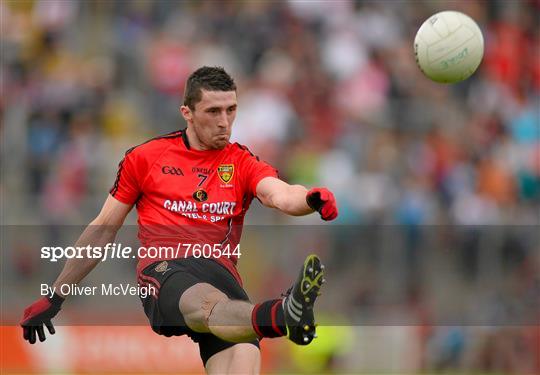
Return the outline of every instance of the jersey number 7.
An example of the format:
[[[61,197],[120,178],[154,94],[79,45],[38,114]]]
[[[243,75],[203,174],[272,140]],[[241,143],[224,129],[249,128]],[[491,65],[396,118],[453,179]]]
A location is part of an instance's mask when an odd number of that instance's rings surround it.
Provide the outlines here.
[[[200,178],[201,179],[197,186],[200,187],[205,181],[208,177],[208,175],[200,174],[198,174],[198,178]]]

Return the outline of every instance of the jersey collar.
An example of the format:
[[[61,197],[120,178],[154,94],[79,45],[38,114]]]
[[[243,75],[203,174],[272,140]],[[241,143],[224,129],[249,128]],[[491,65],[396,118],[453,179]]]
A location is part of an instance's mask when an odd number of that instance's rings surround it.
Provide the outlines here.
[[[190,145],[189,140],[187,136],[187,128],[186,128],[182,130],[181,137],[184,144],[187,150],[194,152],[214,153],[218,153],[224,150],[200,150],[192,149]],[[230,143],[228,143],[228,145],[224,148],[228,148],[230,145]]]
[[[187,128],[186,128],[182,130],[182,132],[181,137],[184,143],[184,144],[188,150],[192,150],[191,149],[187,135]]]

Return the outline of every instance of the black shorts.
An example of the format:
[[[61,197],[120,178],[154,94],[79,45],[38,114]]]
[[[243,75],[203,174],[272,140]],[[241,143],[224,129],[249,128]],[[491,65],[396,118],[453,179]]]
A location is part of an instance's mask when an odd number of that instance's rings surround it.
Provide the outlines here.
[[[198,283],[208,283],[220,290],[231,299],[249,301],[249,297],[233,276],[226,268],[215,261],[210,259],[189,257],[188,258],[156,262],[145,268],[142,272],[142,276],[138,283],[146,283],[150,281],[152,285],[159,287],[157,297],[150,295],[141,300],[146,314],[154,331],[159,334],[169,337],[187,334],[193,341],[199,343],[200,355],[204,365],[212,355],[235,345],[235,343],[222,340],[209,333],[198,333],[187,327],[184,318],[179,310],[179,301],[182,294],[190,287]],[[251,343],[259,347],[259,341],[254,339]]]

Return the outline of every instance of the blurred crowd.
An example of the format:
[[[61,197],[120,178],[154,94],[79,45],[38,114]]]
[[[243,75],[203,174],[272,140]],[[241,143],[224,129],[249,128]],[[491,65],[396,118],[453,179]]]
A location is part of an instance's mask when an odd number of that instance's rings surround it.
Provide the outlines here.
[[[410,228],[428,225],[538,225],[540,221],[540,31],[540,0],[458,1],[150,1],[0,0],[1,25],[0,108],[2,147],[2,221],[6,224],[84,224],[94,217],[114,180],[117,166],[125,150],[152,137],[185,127],[178,110],[185,80],[192,70],[202,65],[223,65],[237,80],[239,109],[232,137],[275,166],[284,180],[309,186],[327,185],[338,198],[340,213],[336,225],[398,225]],[[445,9],[460,10],[478,21],[485,39],[485,57],[477,73],[461,84],[443,85],[429,81],[415,65],[412,44],[417,27],[432,14]],[[256,209],[248,220],[267,223],[292,222],[286,217]],[[520,252],[519,263],[530,270],[540,249],[526,247]],[[463,336],[451,330],[448,355]],[[314,215],[295,222],[319,223]],[[501,345],[493,333],[494,346]]]
[[[540,199],[539,102],[540,83],[538,1],[487,1],[441,2],[427,1],[290,1],[228,2],[206,1],[4,1],[0,2],[2,13],[2,93],[0,104],[4,127],[5,177],[2,188],[37,199],[24,200],[40,218],[62,222],[76,218],[88,196],[96,199],[93,210],[100,204],[124,150],[150,137],[184,127],[178,111],[185,79],[193,69],[204,64],[225,66],[238,81],[240,106],[232,137],[277,167],[285,180],[311,185],[327,185],[334,190],[341,204],[340,223],[469,224],[538,223],[538,203]],[[435,11],[449,8],[462,10],[480,23],[485,39],[485,57],[477,73],[460,85],[437,85],[421,75],[412,57],[412,40],[419,25]]]

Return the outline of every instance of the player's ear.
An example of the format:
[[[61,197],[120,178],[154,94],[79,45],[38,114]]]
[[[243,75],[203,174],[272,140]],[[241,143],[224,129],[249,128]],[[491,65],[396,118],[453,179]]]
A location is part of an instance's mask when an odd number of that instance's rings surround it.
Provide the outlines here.
[[[191,109],[187,106],[183,105],[180,107],[180,111],[183,117],[186,121],[187,122],[191,122],[193,117],[193,115]]]

